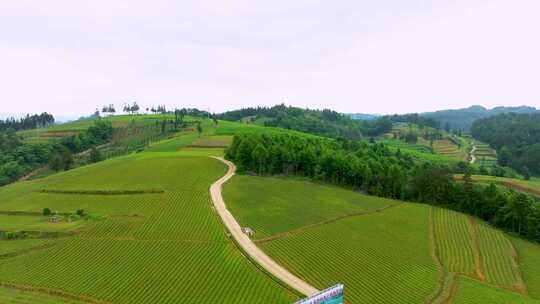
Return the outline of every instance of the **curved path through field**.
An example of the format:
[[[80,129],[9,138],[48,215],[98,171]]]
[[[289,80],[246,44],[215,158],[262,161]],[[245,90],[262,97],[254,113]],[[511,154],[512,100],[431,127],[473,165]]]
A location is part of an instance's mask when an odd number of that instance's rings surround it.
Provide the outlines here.
[[[470,164],[474,164],[476,161],[476,157],[475,153],[477,149],[475,144],[473,143],[475,142],[471,142],[472,148],[470,152],[469,151],[470,159]]]
[[[226,227],[239,245],[250,258],[278,279],[301,293],[309,296],[317,293],[318,290],[306,282],[291,273],[268,256],[259,248],[255,244],[246,234],[242,232],[241,226],[227,208],[221,193],[222,185],[235,175],[236,168],[233,163],[218,157],[212,157],[225,163],[228,167],[227,173],[210,187],[210,191],[213,204]]]

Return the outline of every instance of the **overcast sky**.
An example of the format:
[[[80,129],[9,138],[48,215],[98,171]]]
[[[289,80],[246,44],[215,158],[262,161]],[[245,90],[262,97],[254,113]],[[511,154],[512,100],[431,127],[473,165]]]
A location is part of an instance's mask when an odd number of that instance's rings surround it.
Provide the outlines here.
[[[490,107],[501,105],[527,105],[540,107],[540,0],[455,0],[451,1],[383,0],[374,1],[354,0],[331,1],[287,0],[260,1],[256,0],[141,1],[133,0],[0,0],[0,112],[12,113],[49,111],[57,115],[75,115],[88,114],[104,104],[115,103],[119,108],[124,102],[136,101],[144,107],[154,104],[197,107],[215,112],[249,106],[283,103],[309,108],[331,108],[342,112],[387,113],[419,112],[447,108],[458,108],[478,104]]]

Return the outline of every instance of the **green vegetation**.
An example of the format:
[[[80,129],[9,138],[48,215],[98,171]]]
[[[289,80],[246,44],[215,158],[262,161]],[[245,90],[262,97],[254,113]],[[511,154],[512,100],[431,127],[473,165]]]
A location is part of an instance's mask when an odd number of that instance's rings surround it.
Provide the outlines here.
[[[454,303],[457,304],[482,303],[503,304],[513,303],[520,304],[538,304],[540,301],[528,298],[522,295],[483,284],[475,280],[465,277],[459,277],[458,289],[455,298]]]
[[[470,243],[470,236],[469,219],[464,214],[441,208],[433,208],[433,231],[435,240],[435,244],[441,263],[447,271],[457,273],[474,276],[476,271],[475,266],[475,258],[473,249]]]
[[[530,177],[530,175],[540,175],[540,112],[525,114],[503,114],[475,121],[471,129],[472,135],[477,138],[487,143],[497,150],[498,158],[498,163],[502,166],[508,166],[513,168],[522,174],[526,177]]]
[[[188,156],[192,151],[172,153],[141,153],[120,157],[75,169],[30,182],[17,183],[0,188],[0,210],[7,212],[21,211],[41,214],[45,207],[61,213],[82,209],[104,215],[100,220],[87,219],[76,222],[75,235],[52,239],[39,239],[40,244],[26,244],[21,241],[0,241],[0,249],[6,242],[15,245],[8,251],[18,253],[6,258],[0,258],[0,285],[8,284],[64,292],[56,297],[71,303],[67,294],[117,303],[134,303],[176,302],[179,298],[186,303],[216,302],[235,303],[291,303],[297,298],[249,262],[228,238],[218,217],[212,209],[208,191],[209,185],[223,175],[225,168],[220,162],[207,157]],[[16,219],[8,225],[14,229],[32,228],[44,230],[61,231],[66,223],[50,223],[42,216],[5,215],[0,221],[4,223],[4,217]],[[105,191],[132,189],[163,189],[164,193],[151,193],[127,195],[71,194],[43,193],[42,189]],[[19,291],[14,287],[2,288],[2,296],[11,300]],[[27,296],[32,299],[33,293]]]
[[[540,245],[536,243],[532,243],[516,238],[511,238],[512,242],[516,249],[518,256],[519,263],[519,267],[521,271],[523,280],[525,281],[529,295],[537,299],[540,299]]]

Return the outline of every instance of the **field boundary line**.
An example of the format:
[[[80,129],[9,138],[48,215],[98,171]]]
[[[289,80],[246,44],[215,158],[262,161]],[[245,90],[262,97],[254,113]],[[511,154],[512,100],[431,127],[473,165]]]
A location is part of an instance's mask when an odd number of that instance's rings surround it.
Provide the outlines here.
[[[280,265],[266,254],[243,232],[241,227],[232,214],[227,208],[221,193],[223,184],[235,175],[236,168],[234,164],[220,157],[211,157],[222,162],[228,167],[226,174],[211,185],[210,192],[213,204],[222,221],[242,251],[246,254],[256,263],[280,281],[301,293],[308,296],[316,294],[318,290],[300,278],[296,276]]]
[[[107,304],[112,303],[105,301],[101,300],[88,296],[84,295],[80,295],[72,293],[59,289],[55,289],[43,287],[39,287],[30,285],[23,285],[14,283],[6,282],[0,282],[0,287],[34,293],[46,294],[62,298],[68,300],[79,301],[91,304]]]
[[[308,229],[336,222],[340,220],[348,218],[353,217],[372,214],[379,213],[383,211],[403,204],[403,201],[398,203],[384,206],[379,208],[367,210],[360,211],[340,216],[319,222],[311,224],[306,225],[295,229],[283,232],[267,237],[259,239],[254,240],[255,243],[261,244],[291,236],[302,232]]]

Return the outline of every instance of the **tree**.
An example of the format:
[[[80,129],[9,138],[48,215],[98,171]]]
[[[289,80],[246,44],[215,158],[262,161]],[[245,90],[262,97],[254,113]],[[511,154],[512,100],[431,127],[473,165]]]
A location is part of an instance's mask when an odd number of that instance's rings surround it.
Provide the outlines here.
[[[498,164],[502,166],[509,166],[512,156],[512,154],[508,147],[507,148],[506,146],[501,148],[498,154]]]
[[[451,126],[449,122],[446,122],[444,128],[444,129],[446,132],[450,132],[451,128]]]
[[[528,168],[528,167],[525,166],[523,169],[523,176],[525,180],[530,180],[531,177],[530,172]]]
[[[520,234],[524,221],[530,210],[530,202],[527,196],[521,193],[511,192],[511,194],[507,204],[503,207],[504,217],[507,220],[511,221],[511,224],[516,231]]]
[[[201,137],[203,131],[202,126],[200,121],[198,122],[197,123],[196,129],[198,133],[198,137]]]
[[[92,147],[89,154],[90,163],[94,163],[98,162],[102,160],[102,156],[100,151],[95,147]]]
[[[405,137],[405,141],[408,143],[417,143],[418,139],[417,134],[413,132],[408,132]]]
[[[44,217],[45,216],[50,216],[52,213],[50,208],[44,208],[42,213]]]
[[[84,209],[78,209],[76,212],[77,215],[81,217],[85,216],[85,212]]]
[[[138,112],[140,109],[139,105],[136,103],[138,102],[134,102],[132,106],[131,105],[131,110],[132,114],[134,113],[138,113]]]

